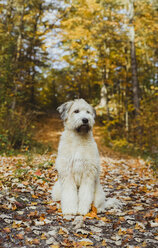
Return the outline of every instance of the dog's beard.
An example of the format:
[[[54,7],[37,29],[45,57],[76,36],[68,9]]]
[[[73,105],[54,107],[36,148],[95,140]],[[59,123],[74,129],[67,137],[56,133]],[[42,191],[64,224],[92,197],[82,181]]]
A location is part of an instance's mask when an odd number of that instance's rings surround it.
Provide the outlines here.
[[[88,133],[91,128],[90,126],[86,124],[83,124],[78,127],[76,129],[78,133]]]

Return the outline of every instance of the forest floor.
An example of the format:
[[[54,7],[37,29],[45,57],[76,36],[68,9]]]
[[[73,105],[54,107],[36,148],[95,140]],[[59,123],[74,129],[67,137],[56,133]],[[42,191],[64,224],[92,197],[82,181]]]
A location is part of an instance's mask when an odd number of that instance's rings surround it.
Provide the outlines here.
[[[102,139],[103,135],[102,128],[97,124],[94,129],[94,135],[100,151],[102,165],[101,180],[107,199],[115,197],[121,202],[121,207],[114,206],[114,208],[108,209],[103,214],[97,214],[95,207],[85,216],[63,216],[60,207],[60,203],[52,202],[50,193],[56,177],[56,172],[54,165],[59,138],[62,130],[62,124],[57,116],[52,116],[47,118],[42,118],[37,124],[37,128],[35,137],[39,141],[51,145],[52,150],[51,154],[47,152],[43,155],[33,154],[13,156],[12,157],[0,156],[0,173],[1,181],[0,186],[1,190],[0,195],[0,248],[27,248],[31,247],[46,248],[71,247],[81,248],[82,247],[137,248],[141,247],[154,248],[158,247],[158,185],[152,171],[147,164],[143,160],[121,155],[104,146]]]

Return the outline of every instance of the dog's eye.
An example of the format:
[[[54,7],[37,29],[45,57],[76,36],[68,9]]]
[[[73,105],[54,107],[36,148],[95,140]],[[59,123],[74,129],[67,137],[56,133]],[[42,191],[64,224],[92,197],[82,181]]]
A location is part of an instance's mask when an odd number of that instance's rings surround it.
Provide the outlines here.
[[[91,114],[89,113],[91,112],[87,111],[88,114]]]
[[[75,113],[79,113],[79,110],[78,109],[73,112]]]

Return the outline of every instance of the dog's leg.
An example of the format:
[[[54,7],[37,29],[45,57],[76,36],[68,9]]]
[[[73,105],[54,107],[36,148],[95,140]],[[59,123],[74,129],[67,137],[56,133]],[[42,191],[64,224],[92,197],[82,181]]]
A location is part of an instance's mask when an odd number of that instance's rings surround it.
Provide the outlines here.
[[[61,203],[62,213],[66,215],[67,214],[77,215],[78,205],[77,188],[75,182],[74,184],[74,180],[71,178],[68,178],[64,179],[64,182],[62,182],[61,199]]]
[[[99,181],[99,178],[96,183],[95,189],[94,200],[94,205],[97,209],[97,212],[100,213],[105,211],[105,194],[101,185]]]
[[[58,180],[53,187],[52,192],[52,197],[54,201],[60,201],[61,199],[61,188],[60,181]]]
[[[82,179],[81,185],[79,189],[79,206],[78,213],[82,215],[84,215],[88,213],[90,209],[92,201],[93,201],[94,195],[94,179],[89,177],[86,175],[84,175]]]

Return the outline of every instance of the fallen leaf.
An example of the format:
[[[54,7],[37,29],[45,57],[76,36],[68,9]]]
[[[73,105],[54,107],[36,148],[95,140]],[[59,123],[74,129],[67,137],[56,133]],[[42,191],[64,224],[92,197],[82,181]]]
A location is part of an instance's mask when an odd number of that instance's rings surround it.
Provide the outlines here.
[[[18,228],[22,225],[20,223],[16,223],[15,220],[12,225],[12,228]]]
[[[50,214],[57,210],[57,207],[56,206],[52,206],[50,205],[46,211],[48,211],[46,212]]]
[[[16,237],[17,238],[21,240],[25,238],[24,237],[22,234],[17,234]]]
[[[105,240],[102,241],[102,246],[106,246],[107,245]]]
[[[118,234],[119,236],[124,235],[126,234],[126,230],[124,230],[120,228],[118,232]]]
[[[37,199],[39,197],[35,195],[32,195],[32,199],[33,198]]]
[[[48,209],[45,211],[49,214],[56,212],[54,211],[56,210]]]
[[[62,228],[60,228],[58,232],[58,234],[64,235],[69,233],[67,231],[65,228],[65,230]]]
[[[29,182],[25,181],[23,181],[22,184],[26,186],[29,185]]]
[[[147,244],[145,240],[141,245],[143,247],[147,247]]]
[[[119,217],[120,222],[121,221],[125,221],[125,218],[121,216],[122,217]]]
[[[72,247],[72,246],[69,240],[68,239],[64,239],[61,243],[64,247]]]
[[[142,229],[142,225],[141,227],[137,222],[134,228],[137,230],[138,230]]]
[[[88,218],[86,217],[93,218],[99,219],[96,212],[90,211],[92,212],[90,212],[84,216],[84,219]]]
[[[92,213],[93,211],[96,215],[97,213],[97,209],[92,203]]]
[[[93,245],[93,242],[89,240],[90,241],[86,240],[88,241],[84,240],[86,241],[80,241],[80,245],[85,246],[89,246]]]
[[[30,217],[37,217],[38,216],[38,212],[36,211],[32,212],[31,212],[27,215]]]
[[[105,217],[101,217],[100,219],[105,222],[110,222],[110,220],[109,219]]]
[[[130,229],[130,228],[126,230],[128,234],[133,234],[133,229]]]
[[[30,227],[26,227],[25,231],[30,232],[31,230],[31,228]]]
[[[3,232],[9,233],[12,231],[7,227],[6,227],[2,229],[5,231]]]
[[[35,175],[39,176],[43,175],[42,174],[39,168],[35,173]]]
[[[44,221],[45,219],[45,217],[41,216],[40,217],[40,221]]]
[[[44,233],[42,233],[41,238],[42,240],[47,239],[47,238]]]
[[[36,238],[32,240],[32,243],[35,244],[39,244],[41,242]]]
[[[32,204],[33,206],[39,204],[36,202],[31,202],[31,206]]]
[[[12,207],[12,209],[13,211],[17,209],[17,207],[15,203]]]

